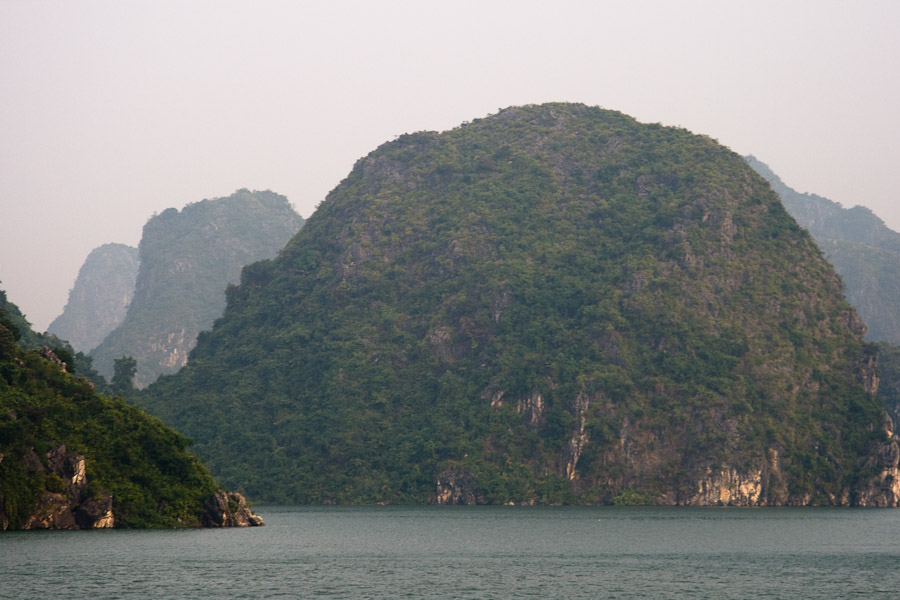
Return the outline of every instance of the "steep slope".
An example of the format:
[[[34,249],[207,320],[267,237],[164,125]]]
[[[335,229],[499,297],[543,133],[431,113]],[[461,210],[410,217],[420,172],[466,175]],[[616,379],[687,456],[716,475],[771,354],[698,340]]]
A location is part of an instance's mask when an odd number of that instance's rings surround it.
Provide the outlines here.
[[[880,373],[878,396],[894,423],[900,423],[900,346],[886,343],[879,343],[879,375]]]
[[[768,181],[779,195],[786,208],[799,224],[808,230],[842,279],[847,299],[856,309],[867,326],[867,340],[883,341],[900,344],[900,234],[887,227],[883,221],[862,205],[847,209],[840,204],[813,194],[801,194],[786,185],[763,163],[749,155],[746,161]]]
[[[221,518],[220,499],[229,496],[220,490],[197,458],[186,451],[187,440],[134,406],[96,394],[88,381],[66,373],[66,366],[50,349],[22,351],[15,340],[28,332],[18,308],[0,290],[0,529],[78,529],[124,527],[260,524],[240,496],[232,495],[236,510],[225,507],[231,520]]]
[[[228,307],[211,332],[202,333],[186,367],[175,376],[162,378],[138,400],[191,437],[218,477],[268,500],[301,502],[576,503],[892,504],[896,501],[883,454],[898,447],[875,400],[872,351],[862,343],[863,325],[842,297],[839,279],[807,233],[788,215],[768,185],[737,156],[708,138],[677,129],[638,123],[626,115],[580,105],[554,104],[513,108],[446,132],[405,135],[362,158],[276,259],[245,267],[240,286],[227,289]]]
[[[95,249],[89,254],[81,268],[62,314],[49,325],[47,331],[61,339],[69,341],[76,350],[88,352],[94,348],[117,326],[123,321],[134,291],[139,262],[138,249],[122,244],[105,244]]]
[[[240,190],[231,196],[189,204],[181,211],[171,208],[150,219],[145,226],[140,244],[140,264],[134,295],[124,321],[90,353],[96,369],[108,379],[112,377],[114,360],[125,355],[135,357],[138,367],[135,384],[142,388],[163,373],[173,373],[183,366],[199,332],[210,327],[225,308],[225,285],[238,281],[241,268],[248,263],[273,257],[303,224],[303,219],[296,214],[284,197],[274,193]]]

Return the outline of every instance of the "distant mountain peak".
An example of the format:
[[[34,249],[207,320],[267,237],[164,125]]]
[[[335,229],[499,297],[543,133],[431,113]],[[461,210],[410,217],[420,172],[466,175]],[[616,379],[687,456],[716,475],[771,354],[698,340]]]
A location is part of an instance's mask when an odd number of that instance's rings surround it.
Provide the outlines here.
[[[81,267],[62,314],[49,325],[48,332],[70,342],[75,349],[88,352],[98,345],[124,318],[133,294],[138,268],[138,249],[126,245],[109,243],[92,250]]]
[[[285,197],[269,191],[259,192],[242,189],[227,197],[203,200],[186,205],[181,211],[171,208],[153,217],[145,224],[139,249],[140,265],[134,284],[134,295],[124,318],[91,353],[96,369],[108,378],[112,375],[114,360],[124,355],[136,358],[139,368],[134,382],[141,388],[163,374],[173,373],[184,365],[200,331],[209,328],[224,310],[226,285],[238,282],[242,267],[253,262],[274,257],[303,224],[303,220],[292,208]]]

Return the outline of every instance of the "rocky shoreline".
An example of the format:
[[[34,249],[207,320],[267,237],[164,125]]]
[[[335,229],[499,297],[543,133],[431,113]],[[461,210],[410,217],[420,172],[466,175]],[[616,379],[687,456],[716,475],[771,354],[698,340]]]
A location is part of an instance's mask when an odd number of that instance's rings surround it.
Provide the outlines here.
[[[24,461],[29,473],[43,476],[48,485],[22,524],[21,530],[79,530],[115,528],[119,525],[115,515],[113,495],[92,489],[88,485],[85,456],[67,450],[66,445],[61,444],[46,452],[44,459],[32,448],[25,454]],[[238,493],[219,490],[204,502],[203,513],[199,515],[198,525],[204,527],[239,527],[264,525],[263,520],[252,512],[243,496]],[[0,492],[0,531],[9,529],[10,520],[5,510],[5,499]]]

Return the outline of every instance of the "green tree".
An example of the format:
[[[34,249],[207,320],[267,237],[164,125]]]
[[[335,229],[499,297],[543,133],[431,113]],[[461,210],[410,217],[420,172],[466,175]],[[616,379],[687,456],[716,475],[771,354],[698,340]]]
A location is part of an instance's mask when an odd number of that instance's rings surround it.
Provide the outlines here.
[[[135,390],[134,383],[134,377],[137,371],[137,360],[130,356],[124,356],[114,360],[114,374],[111,381],[111,388],[114,393],[126,396],[133,394]]]

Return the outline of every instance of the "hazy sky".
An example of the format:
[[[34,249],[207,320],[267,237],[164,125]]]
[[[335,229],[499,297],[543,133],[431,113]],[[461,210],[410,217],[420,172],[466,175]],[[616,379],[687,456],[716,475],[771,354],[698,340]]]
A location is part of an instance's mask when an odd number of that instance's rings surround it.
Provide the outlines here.
[[[900,6],[896,0],[662,1],[393,1],[84,1],[0,0],[0,285],[40,331],[61,312],[80,266],[91,249],[109,241],[138,245],[143,225],[155,212],[246,188],[284,193],[305,218],[348,173],[356,160],[405,131],[444,130],[510,105],[569,100],[619,110],[642,121],[676,125],[711,136],[741,154],[755,154],[795,189],[819,194],[848,206],[867,205],[893,229],[900,230]]]

